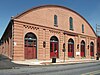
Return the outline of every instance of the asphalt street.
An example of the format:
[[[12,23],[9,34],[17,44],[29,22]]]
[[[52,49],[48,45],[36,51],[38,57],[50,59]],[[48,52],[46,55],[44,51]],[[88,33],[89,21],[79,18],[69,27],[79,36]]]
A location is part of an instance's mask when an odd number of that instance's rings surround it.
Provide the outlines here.
[[[36,66],[26,67],[28,66],[24,67],[19,67],[12,69],[4,69],[0,70],[0,75],[91,75],[89,74],[96,75],[100,75],[100,62],[95,62],[93,63],[87,63],[77,64],[73,64],[59,65],[53,65],[49,66],[51,65],[47,66]]]

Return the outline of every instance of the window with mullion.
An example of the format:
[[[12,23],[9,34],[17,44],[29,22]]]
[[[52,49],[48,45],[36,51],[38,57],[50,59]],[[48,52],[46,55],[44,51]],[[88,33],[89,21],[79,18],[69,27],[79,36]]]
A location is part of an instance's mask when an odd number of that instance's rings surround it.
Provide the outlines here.
[[[82,33],[84,33],[84,25],[82,23]]]
[[[70,26],[70,30],[73,30],[73,18],[71,17],[69,18]]]
[[[54,15],[54,26],[58,27],[57,15]]]

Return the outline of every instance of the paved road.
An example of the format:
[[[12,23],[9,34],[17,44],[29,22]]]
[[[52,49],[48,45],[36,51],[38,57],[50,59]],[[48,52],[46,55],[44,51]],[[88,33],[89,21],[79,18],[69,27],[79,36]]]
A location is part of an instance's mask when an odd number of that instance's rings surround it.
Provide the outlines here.
[[[0,70],[0,75],[90,75],[90,73],[94,75],[100,75],[100,62],[94,62],[96,63],[91,63],[77,64],[63,65],[58,65],[54,66],[56,65],[48,66],[36,66],[34,67],[35,66],[29,67],[22,67],[14,69],[12,69]]]
[[[5,56],[0,54],[0,69],[11,69],[13,67],[19,67],[28,66],[28,65],[16,64],[12,62],[11,61],[8,57]]]

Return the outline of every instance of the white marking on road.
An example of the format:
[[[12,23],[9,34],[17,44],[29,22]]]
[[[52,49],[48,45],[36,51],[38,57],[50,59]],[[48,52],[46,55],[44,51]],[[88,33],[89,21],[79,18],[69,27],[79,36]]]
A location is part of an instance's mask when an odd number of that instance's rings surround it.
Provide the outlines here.
[[[91,75],[100,74],[100,70],[96,70],[98,71],[94,71],[87,73],[81,75]]]

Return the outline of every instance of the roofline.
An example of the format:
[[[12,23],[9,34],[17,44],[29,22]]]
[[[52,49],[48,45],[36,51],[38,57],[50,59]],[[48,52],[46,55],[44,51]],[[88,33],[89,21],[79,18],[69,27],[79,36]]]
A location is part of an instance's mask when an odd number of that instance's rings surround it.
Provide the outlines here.
[[[8,28],[11,24],[13,21],[13,19],[11,19],[8,24],[6,28],[3,33],[3,34],[0,39],[1,40],[2,40]]]
[[[15,19],[30,11],[35,10],[40,8],[49,7],[58,7],[63,8],[69,10],[70,10],[70,11],[75,13],[83,19],[90,27],[94,33],[96,37],[97,37],[96,33],[92,27],[89,23],[85,18],[75,11],[71,9],[64,6],[56,5],[40,5],[42,6],[37,6],[30,9],[26,11],[25,11],[22,13],[14,17],[13,19]]]

